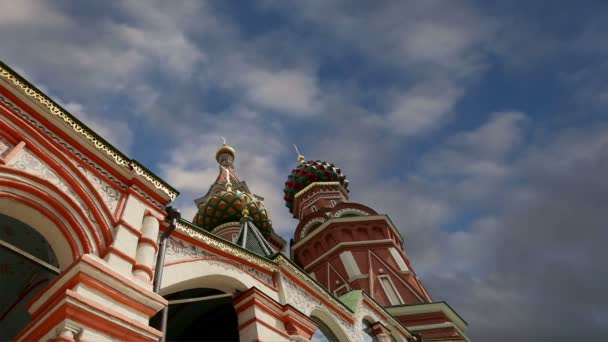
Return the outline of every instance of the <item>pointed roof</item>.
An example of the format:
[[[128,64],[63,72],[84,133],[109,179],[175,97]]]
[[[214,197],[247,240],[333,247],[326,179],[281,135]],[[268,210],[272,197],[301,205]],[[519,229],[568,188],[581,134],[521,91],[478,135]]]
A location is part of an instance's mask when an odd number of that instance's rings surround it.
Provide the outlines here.
[[[241,228],[240,233],[237,239],[236,244],[248,250],[265,257],[268,257],[274,254],[274,252],[272,248],[266,239],[262,235],[258,229],[253,222],[252,218],[248,216],[244,216],[241,220]]]

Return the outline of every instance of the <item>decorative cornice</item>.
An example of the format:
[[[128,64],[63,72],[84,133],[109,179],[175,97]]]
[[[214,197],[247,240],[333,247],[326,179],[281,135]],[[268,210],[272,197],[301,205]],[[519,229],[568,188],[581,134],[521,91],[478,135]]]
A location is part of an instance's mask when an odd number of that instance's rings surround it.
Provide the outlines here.
[[[294,265],[292,261],[288,259],[282,254],[278,253],[274,259],[278,264],[286,269],[290,272],[297,275],[299,279],[303,281],[316,291],[322,296],[336,307],[339,308],[350,317],[354,312],[343,303],[335,298],[327,289],[321,286],[318,282],[311,278],[311,276]]]
[[[345,195],[347,193],[346,192],[343,187],[339,182],[335,181],[330,181],[332,182],[314,182],[305,187],[294,195],[294,199],[297,198],[303,194],[310,189],[316,186],[338,186]]]
[[[22,90],[24,94],[37,101],[53,115],[62,120],[78,134],[91,142],[95,147],[109,156],[117,165],[131,168],[135,173],[148,181],[155,187],[167,195],[171,200],[175,199],[178,193],[163,182],[157,177],[153,175],[134,160],[130,160],[121,153],[84,125],[57,105],[49,98],[23,81],[21,77],[16,76],[15,73],[2,63],[0,63],[0,76],[4,78]]]
[[[278,271],[279,267],[276,263],[261,257],[227,241],[201,230],[200,228],[195,228],[186,222],[182,221],[177,224],[176,229],[182,233],[207,245],[218,249],[229,254],[269,271],[274,272]]]

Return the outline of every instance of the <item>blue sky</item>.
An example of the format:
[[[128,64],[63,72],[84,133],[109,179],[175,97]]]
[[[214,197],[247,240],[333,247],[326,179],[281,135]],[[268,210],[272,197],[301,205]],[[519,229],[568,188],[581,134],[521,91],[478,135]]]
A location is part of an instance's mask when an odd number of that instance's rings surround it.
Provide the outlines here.
[[[222,135],[237,149],[236,170],[254,192],[266,198],[277,231],[288,239],[296,224],[282,203],[282,185],[297,159],[292,147],[295,142],[307,158],[335,162],[351,179],[351,199],[389,214],[406,238],[406,252],[436,300],[447,300],[470,324],[470,334],[476,341],[548,340],[567,341],[608,335],[605,286],[608,185],[604,176],[608,170],[608,87],[607,2],[599,1],[486,2],[482,1],[260,1],[256,2],[198,1],[109,1],[0,1],[0,58],[127,154],[140,161],[181,191],[177,203],[189,219],[195,210],[192,200],[204,194],[218,172],[213,156]]]

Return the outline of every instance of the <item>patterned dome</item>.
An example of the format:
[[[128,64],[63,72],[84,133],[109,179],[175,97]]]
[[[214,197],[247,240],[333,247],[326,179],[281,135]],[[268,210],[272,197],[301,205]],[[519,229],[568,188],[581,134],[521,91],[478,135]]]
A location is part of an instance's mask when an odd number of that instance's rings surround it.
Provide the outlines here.
[[[284,198],[287,206],[292,213],[293,209],[294,195],[307,186],[315,182],[339,182],[348,193],[348,181],[339,168],[332,164],[320,161],[302,161],[292,172],[285,183],[284,194],[285,192]]]
[[[198,212],[194,218],[194,223],[203,228],[209,231],[222,224],[229,222],[239,222],[243,216],[242,211],[247,209],[251,218],[256,226],[265,238],[269,237],[272,229],[272,225],[270,216],[262,201],[257,199],[252,195],[247,193],[236,191],[228,190],[219,192],[211,196],[204,202],[200,204]]]

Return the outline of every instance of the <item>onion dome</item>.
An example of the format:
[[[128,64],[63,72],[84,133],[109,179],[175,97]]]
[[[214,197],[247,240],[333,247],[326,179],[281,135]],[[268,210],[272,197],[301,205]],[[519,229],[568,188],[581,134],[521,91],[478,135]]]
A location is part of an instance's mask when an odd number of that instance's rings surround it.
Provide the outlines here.
[[[339,182],[348,193],[348,186],[349,182],[344,174],[334,164],[321,161],[305,161],[301,154],[298,158],[299,164],[291,173],[285,183],[284,194],[286,205],[293,214],[294,197],[298,192],[314,182]]]
[[[264,206],[264,202],[252,194],[247,189],[246,185],[239,183],[236,185],[238,189],[233,192],[232,185],[232,181],[240,182],[234,173],[233,164],[235,154],[235,150],[231,147],[225,144],[216,151],[216,158],[220,166],[220,173],[216,181],[210,190],[210,193],[196,202],[198,205],[198,211],[193,220],[193,223],[208,231],[211,231],[220,225],[230,222],[239,222],[243,216],[243,212],[246,212],[253,222],[258,228],[264,237],[269,237],[272,231],[272,224],[268,210]],[[241,192],[239,189],[246,190]]]
[[[239,222],[243,216],[243,210],[247,209],[251,218],[262,234],[266,237],[270,236],[272,225],[269,214],[262,201],[256,199],[253,195],[237,191],[228,190],[226,191],[221,191],[211,196],[204,202],[199,205],[199,209],[194,219],[194,223],[203,228],[209,231],[222,224],[230,222]]]
[[[224,153],[226,153],[232,156],[233,161],[236,155],[235,149],[228,145],[224,144],[216,151],[216,159],[221,165],[220,156]]]

